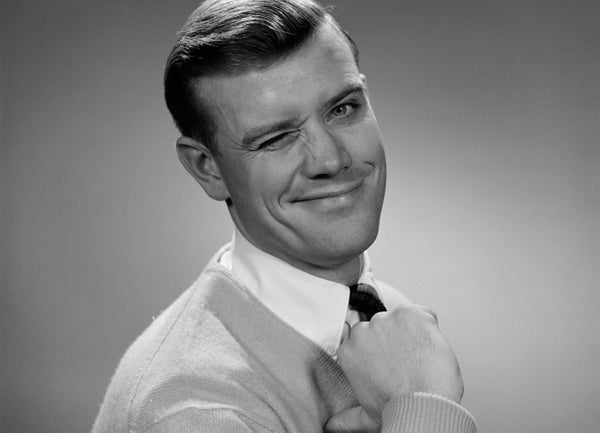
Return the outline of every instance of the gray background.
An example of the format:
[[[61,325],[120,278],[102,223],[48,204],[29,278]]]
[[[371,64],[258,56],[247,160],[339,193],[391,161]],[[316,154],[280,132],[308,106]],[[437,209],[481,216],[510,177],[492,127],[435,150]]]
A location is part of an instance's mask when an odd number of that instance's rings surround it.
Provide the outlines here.
[[[464,404],[477,418],[482,432],[596,432],[600,424],[599,295],[598,2],[578,0],[454,0],[423,0],[390,2],[339,1],[336,15],[362,47],[362,64],[387,147],[390,176],[381,234],[371,251],[377,276],[403,289],[411,299],[437,309],[443,329],[461,359],[466,387]],[[1,309],[2,433],[89,431],[108,382],[124,349],[161,309],[192,282],[212,253],[231,236],[231,225],[222,204],[210,202],[178,164],[173,143],[177,136],[162,100],[161,79],[163,64],[176,32],[197,2],[193,1],[2,0]]]

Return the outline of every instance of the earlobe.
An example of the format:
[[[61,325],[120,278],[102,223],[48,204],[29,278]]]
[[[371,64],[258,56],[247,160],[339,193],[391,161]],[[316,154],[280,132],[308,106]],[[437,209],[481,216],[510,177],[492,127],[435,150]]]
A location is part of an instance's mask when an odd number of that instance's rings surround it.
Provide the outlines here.
[[[176,143],[177,153],[180,161],[185,168],[202,187],[209,196],[216,200],[222,201],[229,198],[229,194],[213,152],[202,143],[188,137],[180,137]]]

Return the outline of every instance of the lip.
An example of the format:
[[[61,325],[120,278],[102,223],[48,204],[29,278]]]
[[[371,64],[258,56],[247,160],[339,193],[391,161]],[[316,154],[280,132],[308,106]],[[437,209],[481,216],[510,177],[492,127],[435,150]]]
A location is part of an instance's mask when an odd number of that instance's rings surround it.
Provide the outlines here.
[[[329,199],[338,198],[352,193],[358,189],[362,184],[365,179],[361,177],[353,181],[340,184],[321,189],[313,190],[293,200],[292,203],[297,203]]]

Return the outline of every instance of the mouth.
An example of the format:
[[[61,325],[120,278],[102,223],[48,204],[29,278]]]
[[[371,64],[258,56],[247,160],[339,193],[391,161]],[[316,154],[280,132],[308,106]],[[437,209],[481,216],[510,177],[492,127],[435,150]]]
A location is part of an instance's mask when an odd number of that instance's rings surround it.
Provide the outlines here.
[[[311,202],[320,201],[327,201],[333,199],[343,199],[351,195],[360,188],[365,178],[358,178],[358,179],[345,183],[326,187],[326,188],[310,191],[291,201],[293,203]]]

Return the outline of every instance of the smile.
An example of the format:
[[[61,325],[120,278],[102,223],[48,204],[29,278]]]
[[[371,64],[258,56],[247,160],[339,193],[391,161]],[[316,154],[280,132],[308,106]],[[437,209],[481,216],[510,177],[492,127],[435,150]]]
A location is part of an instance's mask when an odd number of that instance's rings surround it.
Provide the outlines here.
[[[345,201],[344,199],[350,196],[360,188],[363,182],[364,178],[360,178],[351,182],[320,190],[311,191],[292,201],[294,203],[298,203],[316,201],[331,201],[340,200]]]

